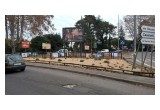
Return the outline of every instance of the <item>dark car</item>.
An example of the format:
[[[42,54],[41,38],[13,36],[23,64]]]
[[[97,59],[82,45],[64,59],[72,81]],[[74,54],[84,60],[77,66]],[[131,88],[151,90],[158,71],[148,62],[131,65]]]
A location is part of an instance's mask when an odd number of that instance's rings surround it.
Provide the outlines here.
[[[17,70],[24,71],[26,67],[25,63],[21,55],[15,54],[6,54],[5,57],[5,70],[6,72],[15,71]]]

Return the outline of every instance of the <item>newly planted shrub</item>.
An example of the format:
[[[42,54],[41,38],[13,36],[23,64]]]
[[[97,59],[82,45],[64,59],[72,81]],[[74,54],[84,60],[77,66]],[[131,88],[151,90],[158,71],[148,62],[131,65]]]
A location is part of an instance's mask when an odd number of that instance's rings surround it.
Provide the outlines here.
[[[109,65],[109,61],[107,60],[105,60],[104,63],[108,63]]]
[[[80,62],[84,62],[84,60],[80,60]]]
[[[58,62],[61,62],[63,60],[59,59],[58,58]]]
[[[39,61],[39,58],[37,58],[34,60]]]

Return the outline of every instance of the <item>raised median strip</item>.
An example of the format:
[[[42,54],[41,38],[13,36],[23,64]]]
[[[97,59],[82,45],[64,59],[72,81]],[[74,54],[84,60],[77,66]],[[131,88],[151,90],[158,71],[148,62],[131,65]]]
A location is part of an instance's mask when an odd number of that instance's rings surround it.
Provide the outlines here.
[[[111,79],[119,81],[121,81],[134,84],[138,85],[142,85],[150,87],[155,87],[155,78],[144,77],[140,76],[135,76],[127,74],[113,73],[104,71],[92,70],[93,69],[89,70],[90,69],[77,68],[68,66],[64,66],[54,65],[42,63],[35,63],[31,62],[33,63],[26,62],[26,65],[29,66],[42,68],[51,69],[59,70],[75,73],[83,74],[93,76],[105,78]]]
[[[70,66],[83,68],[90,69],[99,70],[111,72],[122,73],[135,75],[144,76],[154,77],[154,74],[156,73],[148,72],[144,72],[134,71],[122,69],[116,69],[112,67],[110,68],[101,66],[89,65],[83,64],[71,63],[59,62],[53,61],[39,60],[38,61],[34,60],[25,60],[26,62],[30,62],[34,63],[32,62],[37,63],[48,64],[57,65]]]

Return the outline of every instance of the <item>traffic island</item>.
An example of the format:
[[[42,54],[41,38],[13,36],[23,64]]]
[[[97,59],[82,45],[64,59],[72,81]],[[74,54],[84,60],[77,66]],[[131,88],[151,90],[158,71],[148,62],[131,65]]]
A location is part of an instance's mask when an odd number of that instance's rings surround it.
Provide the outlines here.
[[[103,71],[107,71],[111,72],[122,73],[138,75],[153,77],[154,77],[154,73],[151,73],[146,70],[146,71],[141,72],[141,68],[137,66],[136,69],[135,68],[132,72],[132,65],[128,62],[123,59],[104,59],[98,60],[94,59],[82,58],[56,58],[52,59],[48,58],[24,58],[25,61],[29,62],[33,62],[46,64],[59,65],[69,66],[82,68],[89,69],[93,69]]]

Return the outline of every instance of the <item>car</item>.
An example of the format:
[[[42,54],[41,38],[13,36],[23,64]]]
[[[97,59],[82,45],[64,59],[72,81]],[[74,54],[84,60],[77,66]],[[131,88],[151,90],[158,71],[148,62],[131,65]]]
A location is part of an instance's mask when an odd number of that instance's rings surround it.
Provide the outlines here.
[[[109,49],[102,49],[101,51],[102,53],[109,52]]]
[[[57,51],[59,57],[64,57],[64,55],[69,56],[68,55],[68,49],[61,49]],[[65,53],[66,54],[64,54],[64,53]]]
[[[5,54],[5,71],[8,72],[16,71],[17,70],[24,71],[26,67],[25,63],[21,55],[17,54]]]

